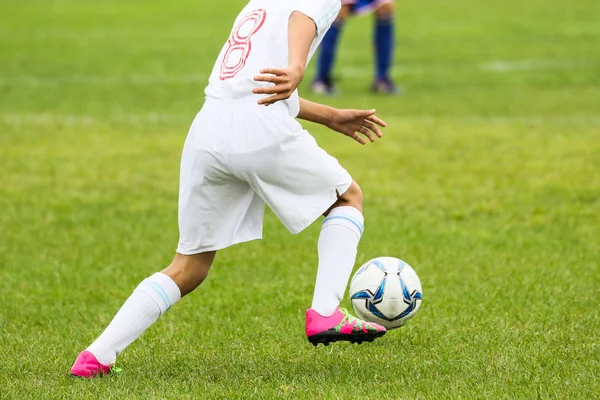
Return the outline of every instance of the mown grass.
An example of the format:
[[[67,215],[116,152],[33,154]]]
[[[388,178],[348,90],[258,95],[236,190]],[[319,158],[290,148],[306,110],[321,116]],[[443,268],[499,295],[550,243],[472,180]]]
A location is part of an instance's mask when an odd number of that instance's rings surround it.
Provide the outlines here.
[[[319,127],[307,124],[324,148],[341,160],[365,192],[366,233],[361,244],[357,264],[379,255],[397,255],[413,265],[421,277],[425,296],[422,309],[410,324],[370,345],[311,347],[303,337],[303,312],[310,302],[316,267],[317,224],[298,236],[291,236],[270,212],[265,221],[265,240],[234,247],[220,253],[207,284],[168,313],[119,359],[123,375],[94,381],[71,380],[66,374],[77,353],[97,336],[138,282],[170,261],[177,240],[176,209],[179,157],[187,128],[201,104],[204,82],[242,1],[228,0],[205,6],[190,0],[135,2],[42,1],[2,2],[0,15],[0,398],[347,398],[354,396],[396,399],[489,398],[599,398],[600,266],[600,88],[600,10],[596,1],[580,0],[563,5],[541,1],[488,4],[470,0],[398,4],[397,79],[407,90],[401,98],[373,97],[367,93],[371,70],[369,17],[352,20],[344,33],[338,75],[342,97],[316,99],[342,107],[376,107],[390,125],[383,140],[364,149]]]

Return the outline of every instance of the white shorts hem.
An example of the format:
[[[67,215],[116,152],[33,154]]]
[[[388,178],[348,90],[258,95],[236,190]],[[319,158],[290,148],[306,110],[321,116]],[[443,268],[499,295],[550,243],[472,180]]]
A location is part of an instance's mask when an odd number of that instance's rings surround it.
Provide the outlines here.
[[[313,223],[338,200],[339,196],[343,195],[350,187],[353,181],[351,178],[348,183],[342,186],[336,188],[336,192],[332,192],[331,198],[323,201],[322,204],[318,204],[315,208],[314,212],[310,214],[309,213],[310,217],[305,218],[301,223],[296,224],[292,227],[286,227],[290,233],[294,234],[298,234],[304,230]]]
[[[258,240],[262,240],[262,235],[260,235],[255,237],[251,237],[234,240],[225,244],[218,244],[210,246],[202,247],[197,248],[192,250],[186,249],[177,248],[176,252],[182,255],[189,256],[212,251],[217,251],[239,244]]]

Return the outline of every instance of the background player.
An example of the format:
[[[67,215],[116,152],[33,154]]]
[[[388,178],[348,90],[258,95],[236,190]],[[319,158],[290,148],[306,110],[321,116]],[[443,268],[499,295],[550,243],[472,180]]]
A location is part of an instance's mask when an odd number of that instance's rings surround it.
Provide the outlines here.
[[[385,334],[384,327],[356,319],[339,306],[355,261],[358,243],[363,231],[362,194],[358,186],[336,160],[317,146],[313,137],[300,126],[295,117],[323,124],[364,144],[357,131],[373,141],[382,134],[377,126],[386,124],[374,115],[376,110],[339,110],[300,99],[296,90],[303,78],[306,65],[341,7],[337,0],[306,0],[297,5],[295,0],[251,0],[239,15],[213,69],[206,92],[206,102],[193,123],[184,146],[181,163],[179,203],[180,239],[176,254],[170,266],[144,280],[134,291],[99,338],[80,354],[70,371],[74,376],[89,377],[110,372],[117,356],[181,298],[192,291],[204,281],[217,252],[234,244],[261,238],[265,202],[292,233],[299,232],[326,213],[318,243],[318,270],[312,306],[306,313],[306,335],[312,344],[341,340],[354,342],[371,341]],[[279,67],[264,69],[265,64]]]
[[[334,66],[339,40],[346,18],[350,15],[375,11],[373,39],[376,67],[375,76],[371,88],[374,93],[395,94],[398,90],[390,76],[390,70],[392,65],[395,40],[394,23],[394,0],[342,0],[343,5],[338,16],[327,33],[321,45],[315,77],[312,84],[312,91],[321,94],[335,94],[332,76],[332,71]]]

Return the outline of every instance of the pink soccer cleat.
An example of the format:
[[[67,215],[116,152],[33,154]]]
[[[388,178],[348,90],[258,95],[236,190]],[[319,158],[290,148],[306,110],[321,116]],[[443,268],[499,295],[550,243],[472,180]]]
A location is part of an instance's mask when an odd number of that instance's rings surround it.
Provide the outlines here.
[[[371,342],[376,338],[383,336],[387,332],[384,327],[374,323],[364,321],[350,315],[347,310],[338,308],[331,316],[325,317],[321,315],[312,309],[307,310],[306,315],[306,334],[309,341],[316,346],[322,342],[326,347],[330,342],[343,341],[349,341],[353,343]]]
[[[89,378],[93,378],[97,376],[107,375],[114,371],[112,365],[107,366],[100,363],[92,353],[86,350],[80,353],[72,367],[70,371],[71,375],[77,377]]]

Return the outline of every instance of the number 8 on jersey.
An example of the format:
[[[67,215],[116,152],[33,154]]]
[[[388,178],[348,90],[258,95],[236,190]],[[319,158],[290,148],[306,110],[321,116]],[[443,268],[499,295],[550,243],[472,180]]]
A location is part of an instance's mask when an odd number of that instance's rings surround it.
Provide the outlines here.
[[[251,37],[260,30],[266,19],[266,10],[262,9],[257,9],[246,15],[233,31],[228,40],[228,47],[224,55],[220,71],[220,80],[224,80],[232,78],[243,69],[250,54],[251,50]]]

